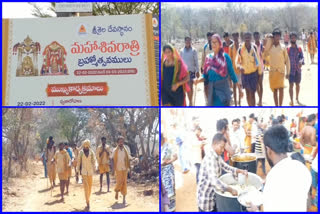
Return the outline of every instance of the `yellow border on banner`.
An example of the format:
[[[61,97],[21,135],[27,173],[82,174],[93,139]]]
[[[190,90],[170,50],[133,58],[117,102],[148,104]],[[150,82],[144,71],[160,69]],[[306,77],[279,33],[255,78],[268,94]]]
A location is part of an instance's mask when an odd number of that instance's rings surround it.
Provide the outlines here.
[[[7,89],[7,85],[8,61],[8,52],[9,34],[9,19],[3,19],[2,22],[2,105],[5,106],[6,104]]]
[[[145,14],[146,31],[147,45],[148,66],[149,74],[149,84],[150,98],[150,102],[151,106],[159,106],[158,100],[157,85],[156,72],[155,53],[153,35],[152,15],[153,14]]]

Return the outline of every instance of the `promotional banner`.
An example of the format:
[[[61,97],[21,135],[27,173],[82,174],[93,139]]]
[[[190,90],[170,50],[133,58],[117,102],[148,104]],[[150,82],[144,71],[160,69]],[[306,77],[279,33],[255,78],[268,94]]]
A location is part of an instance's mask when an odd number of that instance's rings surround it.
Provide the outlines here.
[[[8,106],[84,106],[93,105],[110,106],[114,105],[135,106],[158,105],[157,76],[155,61],[155,56],[152,14],[138,15],[103,16],[56,18],[26,19],[3,19],[3,105]]]

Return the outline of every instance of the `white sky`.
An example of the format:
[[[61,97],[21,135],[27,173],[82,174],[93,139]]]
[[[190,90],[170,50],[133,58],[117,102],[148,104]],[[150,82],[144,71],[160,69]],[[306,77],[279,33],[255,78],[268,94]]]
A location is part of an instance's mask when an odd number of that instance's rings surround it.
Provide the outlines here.
[[[211,7],[220,8],[226,7],[224,6],[227,4],[229,3],[221,2],[214,3],[204,2],[182,2],[178,2],[176,3],[162,3],[162,5],[164,4],[179,7],[183,7],[188,6],[196,8],[206,7],[205,8]],[[279,7],[283,7],[287,5],[288,3],[286,2],[279,2],[281,3],[273,2],[262,2],[256,3],[258,2],[252,3],[253,2],[248,3],[244,2],[240,2],[238,3],[244,4],[250,7],[262,8]],[[300,4],[307,5],[315,7],[319,4],[316,2],[312,2],[310,3],[290,3],[292,5],[296,5]]]
[[[28,3],[22,3],[18,2],[20,3],[2,3],[2,18],[36,18],[30,14],[32,14],[32,9],[33,7]],[[46,10],[51,6],[51,3],[35,3],[38,5],[42,8],[45,9],[44,11],[49,13],[50,15],[55,16],[55,13]]]

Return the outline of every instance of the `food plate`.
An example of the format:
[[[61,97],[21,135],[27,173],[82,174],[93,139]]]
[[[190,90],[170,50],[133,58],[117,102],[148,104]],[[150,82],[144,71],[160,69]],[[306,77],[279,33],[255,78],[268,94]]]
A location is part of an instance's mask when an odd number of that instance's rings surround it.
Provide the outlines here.
[[[254,205],[259,207],[259,206],[263,204],[263,199],[262,192],[261,192],[257,190],[252,189],[251,191],[248,191],[240,193],[238,197],[238,200],[241,205],[245,207],[250,207],[251,202]]]

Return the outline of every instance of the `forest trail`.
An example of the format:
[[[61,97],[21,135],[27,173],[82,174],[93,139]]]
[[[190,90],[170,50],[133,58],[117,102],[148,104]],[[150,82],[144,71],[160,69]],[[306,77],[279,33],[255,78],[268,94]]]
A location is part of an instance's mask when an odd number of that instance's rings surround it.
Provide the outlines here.
[[[52,212],[57,211],[72,211],[76,212],[85,211],[85,207],[86,205],[83,184],[77,184],[74,176],[74,172],[73,170],[69,188],[69,194],[64,196],[64,202],[60,202],[60,188],[56,185],[52,191],[50,191],[48,178],[44,178],[44,169],[42,163],[33,161],[30,165],[28,175],[22,178],[11,178],[9,185],[3,187],[3,211],[48,211]],[[125,206],[122,203],[122,197],[119,193],[119,199],[115,201],[114,185],[115,187],[115,177],[111,176],[110,192],[107,191],[106,179],[104,175],[104,180],[102,192],[99,192],[100,186],[99,179],[99,175],[95,174],[93,177],[92,191],[90,201],[90,211],[145,211],[159,211],[159,188],[158,184],[152,184],[138,185],[128,179],[128,193],[126,199],[127,202]],[[143,191],[153,189],[153,194],[150,196],[144,196]],[[59,186],[59,180],[57,176],[56,182]]]

